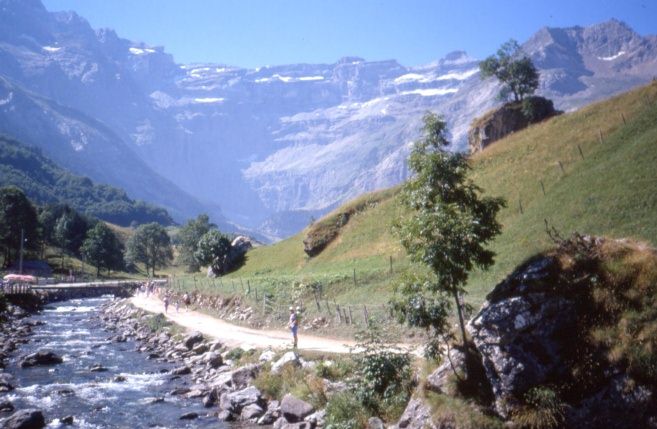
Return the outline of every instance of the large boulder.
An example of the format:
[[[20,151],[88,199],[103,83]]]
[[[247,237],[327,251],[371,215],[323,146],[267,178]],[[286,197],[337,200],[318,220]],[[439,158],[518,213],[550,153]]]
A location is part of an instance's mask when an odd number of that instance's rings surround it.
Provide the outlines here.
[[[524,129],[529,125],[559,114],[560,112],[554,109],[552,101],[541,97],[529,97],[523,102],[515,102],[507,103],[500,107],[490,111],[478,118],[474,120],[468,133],[468,141],[471,153],[481,151],[494,142],[514,132]]]
[[[310,404],[289,394],[286,394],[281,401],[280,410],[282,415],[288,422],[292,423],[301,422],[306,417],[314,412],[314,407]]]
[[[25,368],[37,366],[43,366],[59,364],[63,363],[63,359],[52,351],[44,351],[42,350],[28,355],[21,360],[20,364],[21,368]]]
[[[424,403],[421,399],[411,399],[409,402],[396,427],[402,429],[435,429],[436,427],[432,421],[431,415],[432,415],[430,407]]]
[[[199,332],[194,332],[184,338],[183,343],[187,350],[192,350],[196,344],[201,343],[204,339],[203,334]]]
[[[282,370],[284,366],[288,365],[292,365],[297,367],[301,367],[301,362],[299,356],[293,351],[291,351],[286,353],[272,365],[271,370],[272,373],[277,374]]]
[[[234,389],[241,389],[249,385],[252,380],[256,378],[260,368],[260,366],[255,364],[251,364],[239,368],[235,370],[231,373],[231,383]]]
[[[507,418],[517,402],[530,388],[541,385],[550,379],[559,379],[567,369],[563,357],[566,344],[562,339],[577,330],[575,302],[566,296],[553,291],[553,280],[557,262],[551,257],[543,257],[527,263],[494,289],[489,295],[481,310],[468,324],[468,330],[479,353],[495,398],[497,413]]]
[[[0,393],[2,393],[10,391],[14,389],[12,376],[9,374],[0,372]]]
[[[6,419],[3,425],[3,429],[40,429],[45,427],[45,419],[41,411],[36,409],[25,409],[16,412]]]
[[[256,404],[260,405],[262,402],[262,394],[255,386],[250,386],[246,388],[235,392],[221,394],[220,401],[220,409],[239,415],[244,407],[252,404]]]

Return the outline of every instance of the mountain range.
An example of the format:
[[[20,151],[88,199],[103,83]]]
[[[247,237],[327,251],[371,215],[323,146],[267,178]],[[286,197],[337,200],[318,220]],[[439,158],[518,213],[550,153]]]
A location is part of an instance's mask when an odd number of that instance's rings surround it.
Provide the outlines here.
[[[501,102],[496,97],[499,87],[493,80],[480,80],[477,60],[458,50],[429,65],[409,67],[392,60],[370,62],[358,57],[345,57],[332,64],[293,64],[249,69],[220,64],[179,64],[161,47],[125,40],[109,29],[95,30],[74,12],[48,12],[39,0],[0,0],[0,132],[41,148],[45,154],[72,171],[127,190],[131,196],[165,206],[179,222],[200,212],[256,230],[273,239],[291,234],[316,217],[355,195],[401,182],[407,175],[405,160],[412,142],[418,137],[421,117],[428,109],[444,115],[450,127],[454,150],[465,150],[467,130],[472,119]],[[642,36],[620,21],[613,20],[589,27],[543,28],[521,45],[541,72],[540,94],[552,99],[558,109],[569,111],[650,80],[657,71],[657,36]]]

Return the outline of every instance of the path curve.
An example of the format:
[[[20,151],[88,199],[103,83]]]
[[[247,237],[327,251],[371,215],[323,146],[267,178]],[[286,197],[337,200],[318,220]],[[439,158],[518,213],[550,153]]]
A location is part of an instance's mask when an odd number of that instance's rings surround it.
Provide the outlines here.
[[[269,348],[278,349],[286,349],[292,346],[291,332],[284,330],[265,330],[253,329],[229,323],[220,319],[196,311],[181,308],[178,313],[172,305],[165,316],[170,320],[179,325],[194,331],[198,331],[209,337],[219,340],[229,347],[254,348],[263,349]],[[352,341],[307,335],[300,331],[298,348],[302,350],[336,353],[349,353],[352,346],[356,345]],[[153,296],[147,297],[143,294],[138,294],[131,299],[131,303],[135,306],[151,313],[164,313],[164,306],[161,300]]]

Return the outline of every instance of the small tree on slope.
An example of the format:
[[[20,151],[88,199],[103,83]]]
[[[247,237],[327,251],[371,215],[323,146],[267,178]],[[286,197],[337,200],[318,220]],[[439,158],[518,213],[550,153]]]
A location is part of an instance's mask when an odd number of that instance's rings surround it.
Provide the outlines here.
[[[463,344],[466,344],[463,304],[460,299],[470,272],[476,267],[486,269],[493,264],[494,253],[484,247],[500,233],[501,227],[496,218],[499,211],[506,204],[502,198],[480,197],[481,191],[468,177],[470,169],[467,154],[447,152],[446,123],[434,113],[427,113],[424,118],[423,137],[415,143],[409,158],[409,167],[414,175],[404,186],[401,195],[401,202],[406,211],[394,223],[393,230],[413,261],[424,265],[431,271],[428,276],[411,275],[401,286],[402,297],[393,302],[393,307],[402,320],[413,326],[434,330],[434,335],[446,333],[450,299],[452,299],[457,311]]]
[[[496,55],[487,58],[479,64],[482,79],[495,76],[503,85],[500,95],[501,98],[506,100],[509,94],[512,94],[516,102],[523,100],[525,96],[533,94],[538,87],[539,81],[539,74],[530,58],[525,55],[516,41],[510,40],[501,46]]]

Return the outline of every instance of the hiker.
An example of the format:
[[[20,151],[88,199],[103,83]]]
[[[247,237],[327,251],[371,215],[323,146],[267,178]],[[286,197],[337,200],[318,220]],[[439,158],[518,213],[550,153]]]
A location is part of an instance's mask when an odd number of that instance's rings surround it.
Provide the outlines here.
[[[185,307],[187,310],[191,302],[190,298],[188,293],[186,292],[183,296],[183,301],[185,305]]]
[[[298,338],[297,334],[298,328],[298,322],[297,315],[294,309],[294,307],[290,306],[292,307],[289,307],[290,312],[289,325],[288,325],[293,337],[293,347],[297,349]]]
[[[167,313],[169,304],[169,296],[167,292],[164,297],[164,302],[165,314]]]
[[[176,313],[179,313],[180,299],[176,299],[175,303]]]

